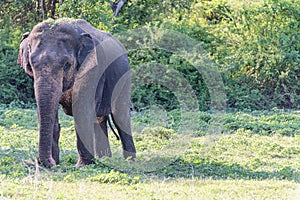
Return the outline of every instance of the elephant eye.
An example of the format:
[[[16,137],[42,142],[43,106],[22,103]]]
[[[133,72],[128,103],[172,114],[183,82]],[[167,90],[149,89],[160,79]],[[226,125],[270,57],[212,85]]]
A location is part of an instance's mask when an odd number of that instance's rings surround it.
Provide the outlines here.
[[[65,73],[68,72],[71,66],[72,65],[68,62],[67,62],[64,67],[63,69]]]

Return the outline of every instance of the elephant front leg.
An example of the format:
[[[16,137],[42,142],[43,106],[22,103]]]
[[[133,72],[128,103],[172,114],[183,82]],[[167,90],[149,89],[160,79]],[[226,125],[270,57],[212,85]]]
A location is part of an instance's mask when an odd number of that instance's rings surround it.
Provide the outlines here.
[[[91,102],[90,98],[85,99],[82,97],[76,97],[72,105],[72,110],[74,118],[75,123],[76,135],[77,139],[78,159],[76,166],[79,167],[94,163],[93,159],[94,159],[95,154],[94,152],[95,148],[94,139],[95,141],[94,125],[94,121],[97,121],[93,102]],[[76,94],[75,92],[75,95],[73,94],[74,97]],[[87,94],[84,96],[88,96]]]
[[[58,141],[59,143],[60,131],[60,125],[58,121],[58,117],[56,117],[56,120],[54,126],[53,138],[52,147],[52,156],[56,163],[57,164],[59,164],[59,152],[60,154],[59,146]]]
[[[90,164],[95,164],[94,159],[94,157],[88,147],[85,145],[84,138],[83,138],[79,135],[77,131],[76,132],[77,142],[78,156],[78,160],[76,166],[77,167],[81,167]]]

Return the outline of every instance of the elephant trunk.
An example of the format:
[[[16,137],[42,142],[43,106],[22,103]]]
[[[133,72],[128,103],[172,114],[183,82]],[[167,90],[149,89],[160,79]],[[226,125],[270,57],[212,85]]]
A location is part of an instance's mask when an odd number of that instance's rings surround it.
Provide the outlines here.
[[[59,102],[62,92],[62,81],[58,81],[53,78],[49,78],[49,76],[44,76],[45,78],[35,78],[34,85],[35,83],[35,93],[37,105],[38,112],[39,126],[39,147],[38,152],[39,162],[46,167],[49,168],[57,164],[53,158],[52,154],[52,150],[54,129],[55,124],[57,121],[57,117]]]

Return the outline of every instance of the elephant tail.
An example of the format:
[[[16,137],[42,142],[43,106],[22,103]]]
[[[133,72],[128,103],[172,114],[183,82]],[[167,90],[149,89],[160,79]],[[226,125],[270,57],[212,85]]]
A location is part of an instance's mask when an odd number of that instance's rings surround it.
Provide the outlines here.
[[[112,131],[116,137],[117,140],[120,140],[120,138],[118,134],[117,134],[112,126],[111,119],[110,121],[110,117],[108,117],[108,120],[107,120],[110,127]]]

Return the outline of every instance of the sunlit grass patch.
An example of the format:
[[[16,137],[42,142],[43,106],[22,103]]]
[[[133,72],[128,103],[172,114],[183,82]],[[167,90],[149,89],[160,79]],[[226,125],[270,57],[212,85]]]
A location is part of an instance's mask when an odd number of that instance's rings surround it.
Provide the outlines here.
[[[300,136],[296,131],[282,134],[281,130],[297,130],[299,118],[297,110],[287,112],[279,111],[240,113],[190,113],[188,124],[199,123],[191,126],[191,130],[182,130],[176,120],[181,120],[180,112],[162,113],[164,121],[150,118],[155,116],[141,113],[132,118],[133,134],[137,149],[137,157],[135,161],[123,160],[121,142],[115,139],[114,135],[109,130],[109,137],[114,157],[97,159],[95,164],[80,168],[75,167],[77,155],[74,124],[72,118],[66,116],[60,112],[61,124],[61,164],[49,170],[39,166],[36,159],[38,139],[37,119],[25,120],[33,116],[36,111],[32,110],[25,110],[22,114],[19,109],[15,111],[8,108],[0,118],[0,197],[14,199],[52,199],[96,198],[101,199],[208,199],[290,199],[296,193],[297,185],[300,180]],[[20,115],[24,115],[24,120],[17,121]],[[171,124],[165,123],[169,120],[173,120]]]

